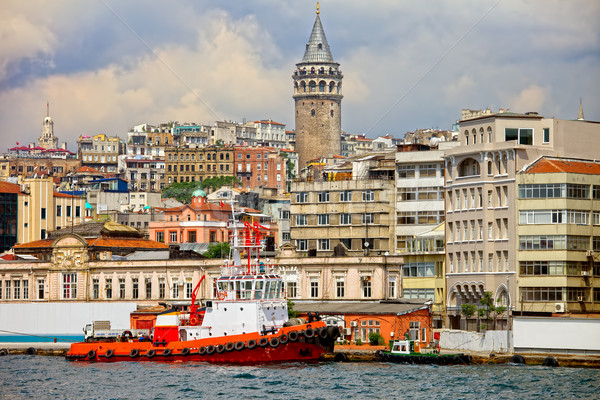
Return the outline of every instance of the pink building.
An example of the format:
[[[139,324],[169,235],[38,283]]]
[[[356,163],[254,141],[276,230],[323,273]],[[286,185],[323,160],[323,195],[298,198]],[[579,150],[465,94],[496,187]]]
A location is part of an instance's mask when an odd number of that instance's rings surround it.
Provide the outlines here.
[[[165,221],[149,222],[150,239],[165,243],[203,243],[228,242],[233,230],[230,222],[231,218],[231,206],[225,203],[217,204],[208,203],[206,193],[201,190],[196,190],[193,195],[191,204],[178,207],[162,209],[165,215]],[[241,208],[242,213],[241,222],[257,222],[269,229],[269,236],[273,237],[272,241],[276,245],[275,241],[277,237],[277,224],[270,222],[270,217],[250,208]]]

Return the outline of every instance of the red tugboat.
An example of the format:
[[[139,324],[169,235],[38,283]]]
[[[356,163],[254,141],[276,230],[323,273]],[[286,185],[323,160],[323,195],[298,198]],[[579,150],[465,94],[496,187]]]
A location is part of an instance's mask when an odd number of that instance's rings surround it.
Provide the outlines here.
[[[260,237],[267,229],[257,223],[251,224],[245,222],[240,236],[235,221],[231,257],[221,268],[221,276],[215,280],[216,300],[206,300],[203,308],[199,308],[196,299],[203,277],[194,289],[189,311],[168,310],[158,316],[148,342],[133,337],[126,332],[120,341],[104,341],[72,344],[66,356],[67,360],[101,362],[132,361],[201,361],[217,363],[252,364],[256,363],[317,360],[325,351],[332,351],[336,339],[340,333],[338,327],[328,326],[316,316],[309,315],[309,321],[298,319],[289,320],[283,281],[276,271],[276,266],[261,262],[258,256],[263,244]],[[241,264],[240,250],[245,250],[247,261],[246,265]],[[232,211],[234,222],[236,213]]]

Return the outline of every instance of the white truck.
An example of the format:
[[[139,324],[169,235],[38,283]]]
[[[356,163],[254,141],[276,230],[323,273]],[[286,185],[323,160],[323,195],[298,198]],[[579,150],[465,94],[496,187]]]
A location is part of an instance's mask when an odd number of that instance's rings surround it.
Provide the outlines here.
[[[110,321],[94,321],[90,324],[87,324],[83,329],[85,340],[86,342],[101,341],[106,341],[127,340],[135,338],[138,339],[142,337],[149,338],[149,329],[111,329],[111,325]]]

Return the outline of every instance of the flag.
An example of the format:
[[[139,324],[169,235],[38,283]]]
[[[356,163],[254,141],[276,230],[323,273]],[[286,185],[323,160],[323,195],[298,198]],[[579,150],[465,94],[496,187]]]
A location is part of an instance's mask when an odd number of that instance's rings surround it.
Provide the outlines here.
[[[220,207],[223,208],[224,206],[224,204],[222,200],[220,203]]]

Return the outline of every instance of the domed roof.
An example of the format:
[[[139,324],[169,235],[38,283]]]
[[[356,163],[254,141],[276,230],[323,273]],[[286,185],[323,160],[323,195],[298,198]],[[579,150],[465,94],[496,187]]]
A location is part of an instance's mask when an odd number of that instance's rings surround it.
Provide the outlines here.
[[[206,193],[202,190],[201,189],[197,189],[192,193],[192,197],[206,197]]]

